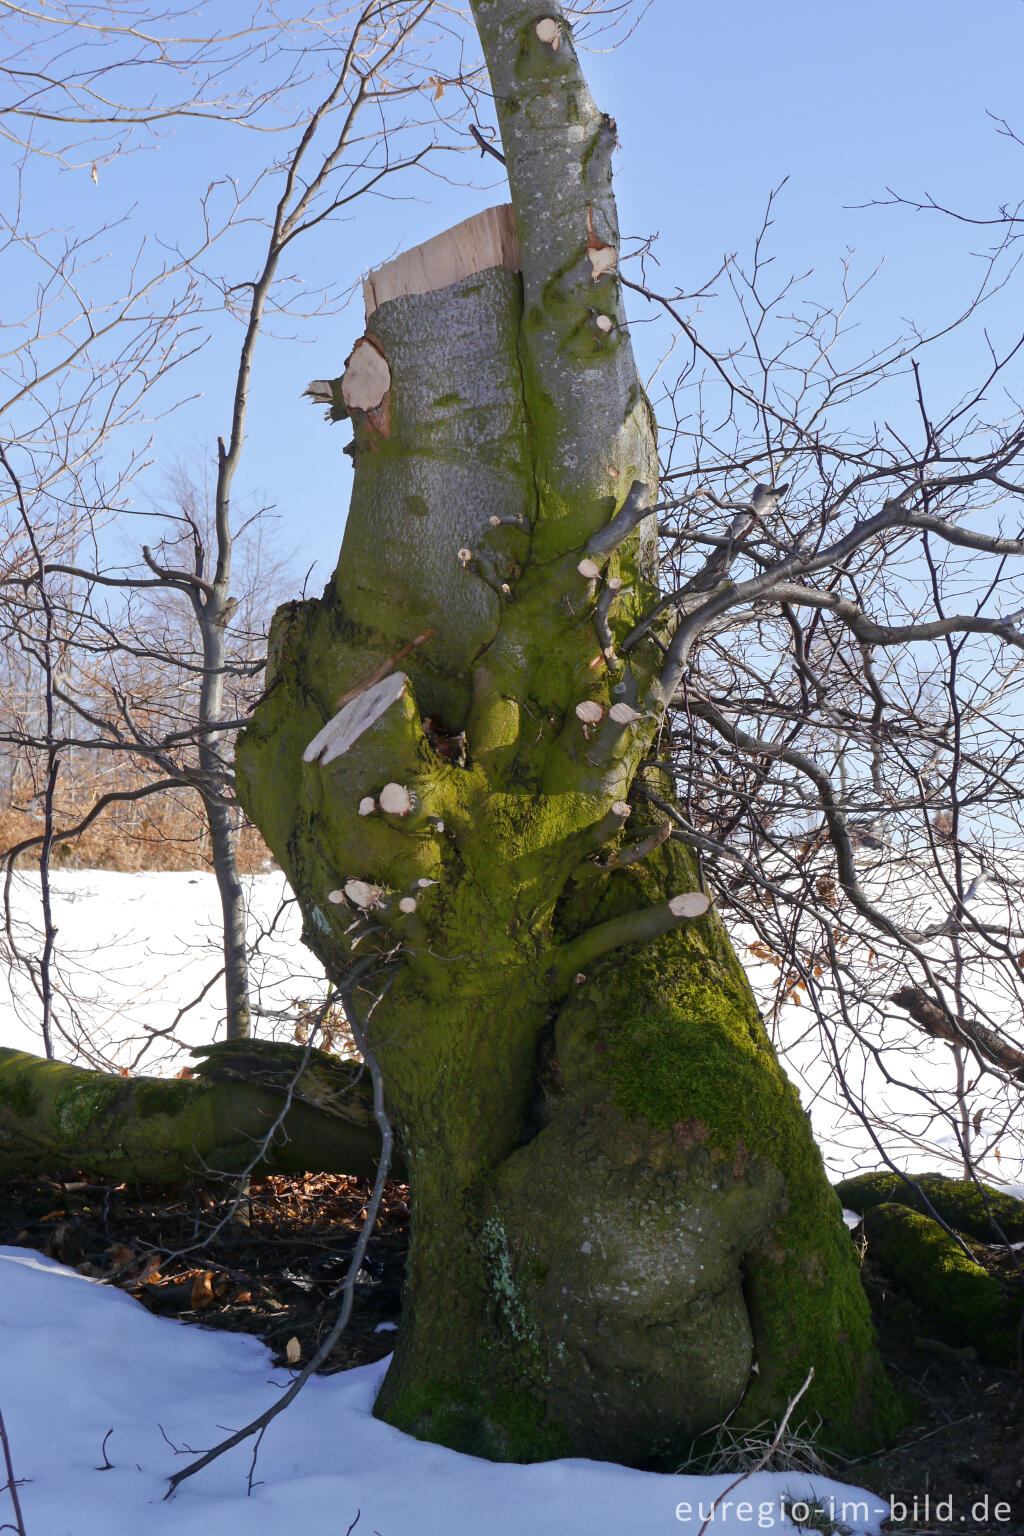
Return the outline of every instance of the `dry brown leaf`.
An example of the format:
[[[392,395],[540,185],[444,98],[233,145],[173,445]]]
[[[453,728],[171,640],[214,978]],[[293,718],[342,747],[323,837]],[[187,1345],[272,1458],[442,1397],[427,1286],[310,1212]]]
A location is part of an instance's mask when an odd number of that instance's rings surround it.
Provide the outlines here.
[[[290,1366],[294,1366],[298,1364],[301,1358],[302,1352],[301,1344],[298,1338],[294,1336],[287,1341],[285,1350],[287,1362]]]
[[[196,1276],[192,1282],[190,1304],[191,1310],[204,1310],[210,1306],[216,1298],[214,1286],[214,1275],[212,1271],[205,1271]]]

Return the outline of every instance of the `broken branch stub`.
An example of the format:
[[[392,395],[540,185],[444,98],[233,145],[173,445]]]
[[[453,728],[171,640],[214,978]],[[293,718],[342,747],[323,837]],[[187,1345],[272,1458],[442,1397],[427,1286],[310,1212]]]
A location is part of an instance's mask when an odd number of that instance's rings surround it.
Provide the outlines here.
[[[342,395],[349,409],[369,413],[377,410],[383,402],[391,387],[391,371],[387,360],[377,346],[366,336],[357,341],[349,358],[342,380]]]
[[[593,206],[587,209],[587,256],[590,263],[592,280],[596,282],[603,276],[616,268],[618,261],[618,253],[615,247],[601,240],[596,233],[594,225]]]
[[[645,836],[641,836],[637,841],[611,854],[606,861],[605,867],[609,869],[618,869],[632,866],[646,858],[670,838],[672,831],[672,824],[667,821],[658,826],[654,831]]]
[[[305,749],[302,760],[308,764],[318,762],[324,766],[343,754],[379,719],[401,698],[409,681],[404,673],[393,673],[348,702],[317,734]]]
[[[414,797],[410,790],[405,786],[395,782],[390,782],[384,786],[379,795],[379,801],[380,809],[387,814],[403,817],[408,815],[414,807]]]
[[[356,906],[363,910],[368,910],[380,904],[383,898],[383,892],[380,887],[358,879],[350,879],[343,887],[345,896]]]
[[[544,18],[536,24],[535,31],[540,41],[551,47],[553,51],[557,51],[561,44],[561,34],[558,22],[553,18]]]
[[[598,958],[628,945],[649,942],[677,928],[682,922],[702,917],[711,907],[710,898],[700,891],[693,891],[680,894],[653,906],[624,913],[589,929],[552,952],[548,978],[556,995],[561,995],[571,987],[574,976]]]

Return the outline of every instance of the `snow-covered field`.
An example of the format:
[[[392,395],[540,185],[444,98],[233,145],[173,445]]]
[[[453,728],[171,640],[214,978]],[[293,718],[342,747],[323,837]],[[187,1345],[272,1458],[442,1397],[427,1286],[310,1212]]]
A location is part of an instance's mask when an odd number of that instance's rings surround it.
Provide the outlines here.
[[[271,1424],[258,1451],[251,1496],[247,1491],[253,1441],[227,1454],[164,1501],[168,1478],[201,1451],[264,1410],[288,1382],[260,1342],[152,1316],[134,1299],[25,1250],[0,1248],[0,1406],[6,1422],[27,1536],[285,1536],[344,1536],[358,1516],[353,1536],[665,1536],[675,1531],[696,1536],[716,1499],[733,1479],[658,1475],[577,1459],[530,1466],[498,1465],[415,1441],[371,1417],[370,1409],[386,1362],[309,1381],[295,1402]],[[761,1472],[732,1491],[707,1528],[718,1536],[794,1528],[783,1511],[786,1502],[818,1499],[856,1533],[875,1532],[889,1510],[876,1496],[807,1474]],[[0,1527],[12,1515],[0,1471]]]
[[[188,1048],[223,1037],[223,992],[219,902],[212,874],[195,872],[125,874],[91,870],[55,872],[52,877],[52,906],[57,935],[54,1049],[60,1059],[90,1064],[92,1052],[115,1065],[154,1075],[170,1075],[188,1062]],[[246,879],[254,992],[261,1008],[284,1013],[324,994],[324,970],[300,941],[301,919],[283,876],[276,871]],[[0,1045],[42,1053],[38,999],[25,972],[17,968],[0,979]],[[38,874],[18,874],[12,894],[17,944],[28,955],[38,956],[42,948]],[[257,1033],[271,1033],[271,1021],[257,1019]]]
[[[58,930],[55,1053],[62,1059],[169,1076],[189,1061],[188,1048],[223,1036],[223,984],[220,976],[219,907],[213,875],[193,872],[120,874],[97,871],[59,871],[53,875],[53,913]],[[947,1102],[954,1078],[950,1051],[894,1016],[886,1074],[869,1052],[844,1063],[851,1081],[876,1108],[875,1134],[897,1165],[959,1176],[961,1167],[954,1131],[919,1096],[923,1087]],[[325,995],[323,969],[300,941],[300,916],[282,875],[276,871],[247,879],[254,1000],[266,1013],[255,1021],[257,1034],[293,1039],[293,1025],[266,1015],[293,1014]],[[833,1069],[807,1006],[785,1006],[775,1036],[807,1110],[833,1180],[861,1168],[879,1166],[882,1158],[860,1119],[835,1091]],[[38,999],[23,971],[0,975],[0,1044],[41,1052]],[[994,1136],[980,1167],[991,1181],[1008,1188],[1024,1183],[1024,1147],[1012,1128],[1021,1122],[1013,1104],[1008,1132]],[[12,893],[19,947],[30,956],[41,953],[38,875],[19,874]],[[752,981],[767,1004],[774,991],[776,973],[750,955],[739,933],[737,944]],[[999,1113],[992,1109],[985,1125],[999,1125]]]
[[[677,1530],[695,1536],[731,1479],[660,1476],[584,1461],[560,1461],[538,1466],[498,1466],[417,1442],[374,1420],[369,1412],[385,1363],[310,1381],[290,1409],[272,1424],[260,1447],[251,1496],[247,1491],[252,1442],[232,1452],[163,1502],[167,1480],[191,1449],[201,1451],[266,1408],[287,1382],[260,1342],[154,1317],[130,1297],[24,1250],[0,1248],[0,1409],[6,1422],[27,1536],[176,1536],[244,1536],[295,1531],[344,1536],[359,1513],[353,1536],[660,1536]],[[56,1046],[59,1057],[89,1061],[92,1054],[146,1072],[171,1073],[188,1060],[187,1048],[223,1034],[216,890],[209,875],[60,872],[54,876],[54,911],[60,956]],[[875,1496],[802,1474],[760,1474],[730,1493],[706,1526],[709,1536],[792,1528],[783,1506],[817,1498],[854,1533],[875,1532],[888,1510]],[[323,994],[323,973],[301,944],[296,906],[278,910],[287,891],[280,875],[267,873],[248,882],[253,933],[261,931],[255,970],[261,1007],[286,1012]],[[41,1052],[37,1001],[23,976],[0,979],[0,1044]],[[833,1172],[878,1163],[868,1140],[820,1099],[809,1107]],[[23,875],[15,888],[19,947],[38,955],[38,880]],[[0,1530],[13,1515],[0,1469]],[[102,1470],[101,1446],[108,1431],[109,1470]]]

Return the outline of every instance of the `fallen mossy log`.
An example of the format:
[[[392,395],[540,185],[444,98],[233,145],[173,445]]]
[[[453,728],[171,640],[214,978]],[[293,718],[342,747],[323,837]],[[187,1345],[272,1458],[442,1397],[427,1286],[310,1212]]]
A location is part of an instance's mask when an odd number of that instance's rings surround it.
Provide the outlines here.
[[[874,1205],[864,1216],[863,1227],[868,1243],[868,1254],[922,1309],[931,1324],[955,1345],[972,1345],[996,1364],[1009,1365],[1014,1357],[1019,1309],[1006,1304],[999,1281],[965,1253],[961,1245],[931,1218],[894,1202]]]
[[[93,1178],[161,1184],[192,1176],[282,1173],[327,1172],[373,1178],[381,1144],[368,1077],[357,1062],[338,1061],[315,1049],[247,1039],[198,1048],[191,1054],[201,1059],[192,1076],[173,1079],[130,1077],[95,1072],[0,1047],[0,1177],[75,1170]]]
[[[907,1175],[911,1182],[892,1171],[878,1171],[851,1177],[835,1186],[837,1193],[845,1206],[861,1215],[884,1203],[894,1203],[926,1215],[936,1214],[953,1230],[987,1243],[1024,1241],[1024,1203],[987,1185],[957,1180],[935,1173]]]

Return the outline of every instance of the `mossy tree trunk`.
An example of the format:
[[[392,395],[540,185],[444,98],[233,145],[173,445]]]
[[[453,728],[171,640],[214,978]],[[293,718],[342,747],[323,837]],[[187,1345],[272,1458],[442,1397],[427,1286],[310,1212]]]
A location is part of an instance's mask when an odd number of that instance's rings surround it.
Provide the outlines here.
[[[339,1062],[317,1050],[251,1039],[240,1044],[221,1042],[192,1053],[204,1058],[189,1078],[171,1080],[98,1073],[0,1047],[0,1177],[75,1170],[95,1178],[162,1183],[193,1176],[214,1178],[242,1173],[296,1173],[315,1170],[373,1177],[381,1150],[366,1073],[356,1062]],[[403,1175],[401,1159],[392,1163],[395,1178]]]
[[[559,6],[473,0],[493,84],[513,199],[369,279],[367,327],[342,376],[313,390],[354,428],[355,485],[338,568],[322,599],[288,605],[275,617],[266,697],[238,745],[239,796],[287,871],[304,912],[306,940],[337,979],[375,950],[387,988],[368,1022],[410,1171],[415,1215],[403,1327],[376,1411],[414,1434],[495,1458],[531,1459],[565,1451],[655,1465],[679,1460],[694,1435],[737,1408],[742,1423],[779,1415],[813,1364],[816,1380],[805,1401],[831,1441],[851,1446],[886,1433],[894,1409],[878,1364],[853,1252],[796,1095],[779,1068],[725,931],[701,898],[687,852],[658,835],[635,791],[648,769],[665,713],[658,630],[623,657],[614,649],[656,599],[656,434],[632,356],[617,273],[618,232],[609,171],[615,125],[594,107]]]

